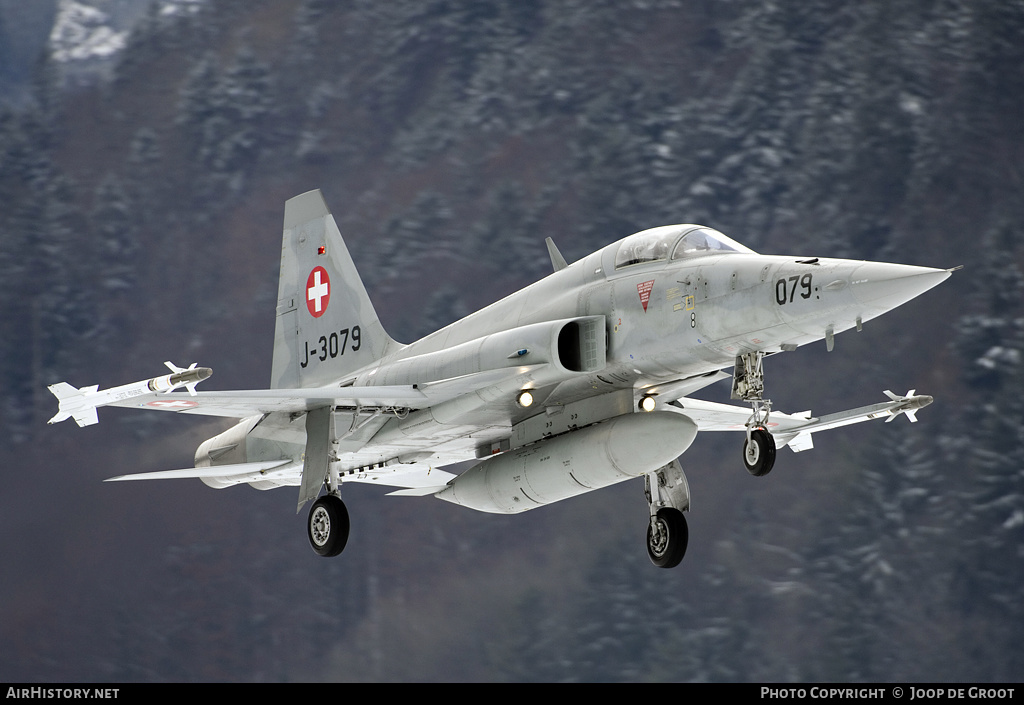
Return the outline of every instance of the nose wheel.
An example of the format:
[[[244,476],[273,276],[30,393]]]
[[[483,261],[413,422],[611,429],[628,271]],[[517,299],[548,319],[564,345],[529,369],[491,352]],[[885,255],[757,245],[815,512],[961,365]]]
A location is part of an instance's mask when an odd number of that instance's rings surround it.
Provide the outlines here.
[[[776,453],[776,447],[773,436],[766,430],[762,428],[757,428],[750,431],[744,444],[743,453],[744,465],[750,474],[758,477],[766,475],[770,472],[774,465]]]
[[[758,351],[737,356],[735,360],[731,398],[746,401],[752,405],[753,413],[746,425],[747,431],[743,449],[744,466],[751,475],[760,477],[768,474],[774,466],[776,451],[776,445],[773,437],[767,429],[771,408],[771,401],[763,398],[764,388],[763,352]]]

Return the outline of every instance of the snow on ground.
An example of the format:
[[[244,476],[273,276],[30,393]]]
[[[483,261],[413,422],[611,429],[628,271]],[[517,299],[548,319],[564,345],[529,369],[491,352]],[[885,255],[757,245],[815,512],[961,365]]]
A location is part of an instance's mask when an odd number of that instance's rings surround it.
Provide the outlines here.
[[[61,0],[58,6],[58,11],[49,39],[51,54],[54,60],[62,63],[109,57],[125,47],[128,31],[116,31],[110,24],[110,18],[108,14],[92,6],[73,0]]]

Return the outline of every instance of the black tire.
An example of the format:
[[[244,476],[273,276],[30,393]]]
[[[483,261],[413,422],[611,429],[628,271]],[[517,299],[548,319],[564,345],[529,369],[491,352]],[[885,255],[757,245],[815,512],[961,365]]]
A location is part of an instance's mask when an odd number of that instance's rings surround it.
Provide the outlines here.
[[[745,440],[743,446],[743,458],[745,467],[751,475],[759,477],[767,475],[773,469],[776,453],[776,446],[773,436],[765,429],[759,428],[752,431],[749,442]]]
[[[649,558],[655,566],[663,568],[674,568],[683,560],[688,544],[688,526],[682,511],[669,507],[658,510],[654,523],[648,523],[647,544]]]
[[[311,508],[307,522],[307,535],[311,546],[318,555],[325,557],[331,557],[339,555],[347,544],[350,528],[350,521],[346,506],[340,498],[334,495],[326,495],[317,500]]]

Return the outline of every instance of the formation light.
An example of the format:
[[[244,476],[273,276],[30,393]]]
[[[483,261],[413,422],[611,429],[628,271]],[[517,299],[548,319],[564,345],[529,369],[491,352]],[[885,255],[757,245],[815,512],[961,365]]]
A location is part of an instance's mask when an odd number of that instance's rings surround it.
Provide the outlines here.
[[[647,396],[642,397],[638,405],[640,410],[646,412],[650,412],[654,410],[656,406],[656,401],[654,397],[649,395],[645,395]]]
[[[516,400],[519,405],[524,408],[531,406],[533,404],[534,400],[532,393],[528,390],[523,390],[517,395]]]

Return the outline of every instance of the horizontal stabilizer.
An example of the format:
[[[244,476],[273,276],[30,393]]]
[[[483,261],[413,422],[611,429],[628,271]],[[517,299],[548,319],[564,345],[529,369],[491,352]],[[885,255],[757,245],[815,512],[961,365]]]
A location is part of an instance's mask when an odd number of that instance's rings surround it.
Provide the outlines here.
[[[389,493],[385,496],[426,496],[435,494],[445,489],[448,485],[436,486],[412,488],[397,490]]]
[[[164,479],[213,478],[228,477],[258,473],[281,467],[292,462],[289,458],[278,460],[205,467],[150,472],[119,476],[108,478],[104,482]]]

